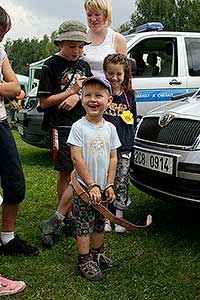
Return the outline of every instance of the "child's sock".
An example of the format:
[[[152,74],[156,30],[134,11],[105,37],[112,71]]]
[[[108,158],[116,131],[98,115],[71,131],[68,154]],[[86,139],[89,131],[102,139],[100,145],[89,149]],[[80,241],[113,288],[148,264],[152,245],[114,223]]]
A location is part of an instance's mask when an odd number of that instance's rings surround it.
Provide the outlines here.
[[[1,242],[4,246],[5,245],[13,239],[14,239],[14,231],[12,232],[1,232]]]
[[[65,216],[60,213],[57,211],[56,210],[55,214],[58,218],[59,220],[63,221],[65,217]]]
[[[90,251],[91,255],[92,254],[94,262],[95,261],[97,261],[97,258],[100,252],[101,254],[104,250],[103,244],[102,246],[101,246],[98,248],[91,248]]]

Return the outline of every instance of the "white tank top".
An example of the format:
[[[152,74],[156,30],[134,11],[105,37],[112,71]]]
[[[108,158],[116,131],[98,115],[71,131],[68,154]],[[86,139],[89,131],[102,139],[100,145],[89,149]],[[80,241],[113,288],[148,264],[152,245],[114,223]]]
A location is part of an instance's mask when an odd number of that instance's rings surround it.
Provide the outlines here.
[[[7,117],[6,108],[5,110],[4,101],[4,97],[1,97],[0,95],[0,121],[5,120]],[[2,67],[2,65],[4,61],[7,57],[7,55],[5,51],[0,46],[0,80],[3,80]]]
[[[84,58],[89,64],[91,68],[92,73],[96,76],[104,76],[103,67],[103,61],[105,57],[109,54],[113,54],[117,52],[114,48],[114,43],[115,31],[108,27],[108,31],[106,36],[104,40],[101,44],[96,46],[90,45],[88,45],[84,46],[85,57]]]

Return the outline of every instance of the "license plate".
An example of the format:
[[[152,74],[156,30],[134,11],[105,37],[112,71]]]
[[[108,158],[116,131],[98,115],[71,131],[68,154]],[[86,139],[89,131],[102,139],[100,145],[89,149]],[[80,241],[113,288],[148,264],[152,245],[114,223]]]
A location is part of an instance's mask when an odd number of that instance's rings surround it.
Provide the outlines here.
[[[18,125],[18,130],[19,134],[24,135],[24,128],[23,127]]]
[[[171,175],[173,175],[174,171],[175,157],[173,156],[160,154],[160,153],[149,152],[141,150],[135,149],[134,154],[134,163],[139,166],[143,167],[156,171],[164,173]]]

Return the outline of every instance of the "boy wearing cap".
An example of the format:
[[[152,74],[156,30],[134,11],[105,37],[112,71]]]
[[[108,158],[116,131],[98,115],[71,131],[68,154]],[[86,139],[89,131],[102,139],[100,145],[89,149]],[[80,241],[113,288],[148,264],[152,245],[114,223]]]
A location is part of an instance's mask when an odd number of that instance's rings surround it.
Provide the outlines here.
[[[75,169],[77,180],[89,194],[92,201],[101,201],[101,197],[103,190],[107,201],[112,202],[115,200],[115,194],[113,188],[113,184],[115,176],[117,160],[117,154],[116,149],[121,145],[114,125],[104,120],[103,115],[105,109],[108,103],[112,98],[111,93],[112,93],[110,84],[106,79],[94,76],[85,79],[82,85],[82,102],[86,115],[73,124],[67,142],[70,146],[72,159]],[[77,272],[83,276],[90,280],[101,280],[104,276],[101,270],[113,267],[117,267],[118,263],[105,256],[103,252],[104,232],[105,221],[104,217],[91,206],[87,204],[74,192],[73,210],[76,221],[76,226],[78,253],[78,265]]]
[[[87,37],[87,29],[85,25],[78,21],[71,20],[62,22],[59,28],[57,38],[53,41],[61,50],[45,62],[41,71],[41,75],[38,90],[38,96],[40,100],[40,107],[44,112],[42,128],[50,133],[52,137],[52,144],[54,169],[58,171],[57,188],[57,192],[59,201],[70,193],[68,191],[64,192],[69,183],[70,174],[73,169],[73,165],[71,160],[70,149],[66,143],[69,132],[73,123],[82,117],[85,113],[81,103],[79,94],[82,81],[87,77],[92,75],[88,63],[80,59],[83,55],[83,51],[84,45],[89,44]],[[43,242],[47,247],[51,246],[53,242],[52,238],[58,231],[63,223],[64,216],[58,214],[40,224]]]

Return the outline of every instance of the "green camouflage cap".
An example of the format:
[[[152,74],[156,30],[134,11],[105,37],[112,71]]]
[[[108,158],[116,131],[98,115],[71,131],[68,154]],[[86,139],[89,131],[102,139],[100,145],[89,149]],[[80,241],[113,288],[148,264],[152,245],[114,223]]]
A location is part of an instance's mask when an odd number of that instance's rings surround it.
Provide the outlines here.
[[[84,42],[85,46],[86,45],[91,43],[87,40],[87,27],[82,23],[78,21],[74,20],[70,20],[68,21],[64,21],[60,26],[58,30],[59,35],[54,41],[55,45],[58,46],[59,46],[59,42],[64,41],[73,41]]]

